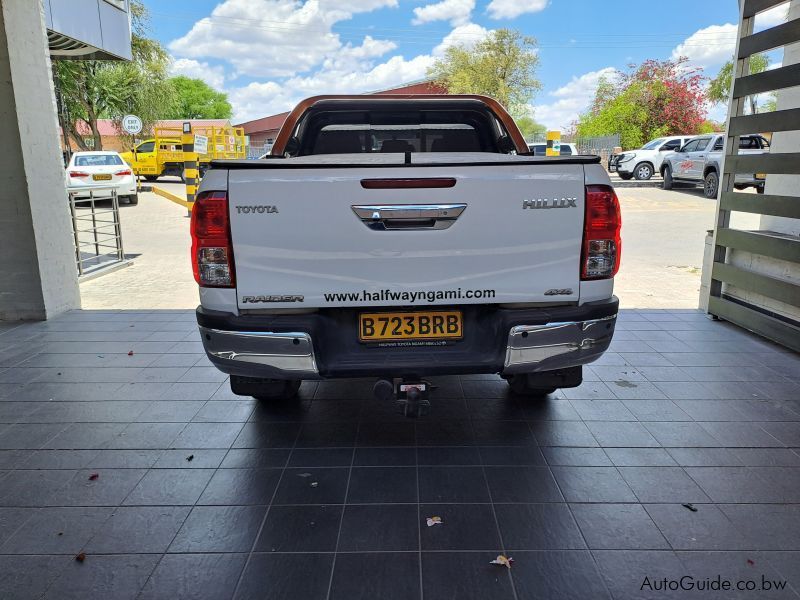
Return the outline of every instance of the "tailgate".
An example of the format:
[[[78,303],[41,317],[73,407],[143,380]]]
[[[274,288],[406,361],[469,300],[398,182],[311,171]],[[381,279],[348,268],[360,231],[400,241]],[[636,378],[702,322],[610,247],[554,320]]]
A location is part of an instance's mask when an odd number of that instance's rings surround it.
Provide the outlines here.
[[[577,302],[579,290],[579,269],[584,212],[584,172],[582,164],[470,165],[416,167],[272,168],[229,170],[229,198],[239,309],[318,307],[481,304],[531,302]],[[423,188],[376,188],[363,180],[393,180],[414,178],[456,180],[450,188],[425,181]]]

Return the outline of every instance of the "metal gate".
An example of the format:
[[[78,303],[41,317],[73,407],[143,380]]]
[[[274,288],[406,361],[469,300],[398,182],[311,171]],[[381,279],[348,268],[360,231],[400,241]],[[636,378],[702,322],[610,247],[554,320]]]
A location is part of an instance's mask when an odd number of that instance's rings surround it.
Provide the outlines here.
[[[783,47],[786,55],[789,45],[800,41],[800,8],[797,0],[792,0],[791,14],[796,18],[754,34],[755,15],[785,2],[785,0],[744,0],[740,5],[741,13],[723,169],[714,235],[714,258],[709,289],[708,312],[796,350],[800,350],[800,322],[795,318],[800,311],[800,286],[797,282],[800,269],[800,237],[788,233],[762,229],[754,231],[731,228],[731,213],[735,211],[800,220],[800,197],[789,195],[736,193],[734,186],[735,173],[763,173],[769,175],[800,175],[800,147],[789,147],[796,151],[753,155],[738,155],[739,135],[760,132],[784,132],[800,130],[800,107],[767,113],[744,115],[747,96],[780,90],[800,85],[800,61],[784,59],[783,66],[757,74],[749,74],[750,55]],[[770,180],[768,176],[766,192],[770,192]]]
[[[109,270],[128,264],[124,254],[117,193],[115,187],[88,186],[84,188],[69,188],[69,204],[75,248],[75,255],[79,279],[100,274]]]

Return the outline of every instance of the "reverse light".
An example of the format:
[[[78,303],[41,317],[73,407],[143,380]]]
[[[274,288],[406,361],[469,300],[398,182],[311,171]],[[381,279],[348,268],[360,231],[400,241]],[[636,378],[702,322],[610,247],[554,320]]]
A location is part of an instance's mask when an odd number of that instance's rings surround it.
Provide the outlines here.
[[[610,279],[616,274],[619,268],[621,254],[621,214],[618,199],[612,187],[605,185],[590,185],[585,188],[586,198],[582,256],[581,261],[581,280]]]
[[[231,239],[227,196],[225,192],[215,191],[199,193],[192,209],[191,224],[192,248],[192,263],[195,280],[202,287],[222,287],[231,288],[235,286],[235,273]]]

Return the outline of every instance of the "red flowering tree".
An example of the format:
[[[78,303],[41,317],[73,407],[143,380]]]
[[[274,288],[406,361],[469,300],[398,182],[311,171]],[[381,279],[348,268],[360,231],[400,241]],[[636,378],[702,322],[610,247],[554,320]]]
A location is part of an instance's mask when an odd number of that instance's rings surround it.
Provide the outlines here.
[[[577,127],[578,136],[585,137],[620,134],[622,147],[627,148],[638,147],[652,138],[668,135],[697,133],[705,120],[707,109],[703,85],[705,78],[699,68],[688,67],[686,57],[675,60],[648,60],[637,66],[632,65],[627,72],[618,72],[612,80],[601,81],[589,111],[580,117]]]

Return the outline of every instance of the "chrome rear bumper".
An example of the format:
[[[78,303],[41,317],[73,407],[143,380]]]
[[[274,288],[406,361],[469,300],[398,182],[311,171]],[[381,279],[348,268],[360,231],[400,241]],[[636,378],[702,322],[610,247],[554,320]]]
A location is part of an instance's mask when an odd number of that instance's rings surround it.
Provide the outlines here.
[[[503,373],[508,374],[537,372],[558,369],[585,364],[597,359],[608,347],[611,341],[615,327],[616,315],[584,321],[560,322],[539,325],[521,325],[513,327],[509,334]]]

